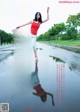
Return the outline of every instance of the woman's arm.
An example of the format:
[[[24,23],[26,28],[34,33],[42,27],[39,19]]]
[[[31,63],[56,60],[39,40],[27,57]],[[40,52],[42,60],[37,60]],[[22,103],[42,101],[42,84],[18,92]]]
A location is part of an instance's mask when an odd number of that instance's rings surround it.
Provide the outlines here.
[[[32,92],[34,96],[35,95],[38,96],[37,93]]]
[[[54,102],[54,98],[53,94],[49,93],[46,94],[49,95],[50,95],[52,99],[52,105],[54,106],[55,105]]]
[[[43,20],[42,24],[43,23],[44,23],[48,21],[49,19],[49,10],[50,8],[48,6],[47,11],[47,19]]]
[[[15,28],[17,29],[24,26],[28,25],[32,23],[32,21],[31,21],[27,23],[17,27]]]

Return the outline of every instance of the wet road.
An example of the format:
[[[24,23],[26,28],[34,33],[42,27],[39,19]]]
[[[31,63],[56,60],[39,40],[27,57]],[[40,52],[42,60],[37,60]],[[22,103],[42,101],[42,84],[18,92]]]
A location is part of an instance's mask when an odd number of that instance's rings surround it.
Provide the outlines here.
[[[0,63],[0,103],[9,103],[10,108],[10,112],[80,112],[80,54],[71,52],[69,51],[58,48],[57,48],[43,44],[38,43],[38,51],[37,49],[38,55],[38,63],[35,63],[34,56],[32,51],[30,52],[26,50],[26,47],[19,47],[21,48],[16,47],[17,50],[14,51],[14,53],[4,60],[3,59]],[[55,106],[53,106],[53,101],[51,100],[54,100]],[[42,94],[44,98],[40,99]],[[38,91],[37,95],[36,92],[36,91]]]

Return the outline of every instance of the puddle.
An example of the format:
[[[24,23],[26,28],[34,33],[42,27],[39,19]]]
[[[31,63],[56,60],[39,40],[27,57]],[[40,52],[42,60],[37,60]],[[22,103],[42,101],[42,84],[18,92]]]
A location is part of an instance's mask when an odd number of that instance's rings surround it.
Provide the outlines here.
[[[38,50],[38,56],[39,60],[37,63],[35,62],[33,54],[28,56],[28,54],[31,52],[27,52],[26,49],[21,48],[17,50],[16,50],[14,54],[10,56],[0,63],[0,102],[3,103],[9,103],[10,107],[10,112],[24,112],[28,111],[35,112],[78,112],[80,111],[80,76],[78,75],[76,75],[75,71],[78,71],[79,67],[78,62],[77,64],[73,57],[69,59],[68,57],[72,56],[67,53],[63,53],[65,54],[63,55],[68,54],[68,56],[63,56],[59,55],[59,51],[56,51],[56,49],[53,49],[51,52],[49,46],[47,49],[46,45],[45,45],[40,47],[42,47],[42,50]],[[53,105],[53,100],[55,105],[54,107]]]

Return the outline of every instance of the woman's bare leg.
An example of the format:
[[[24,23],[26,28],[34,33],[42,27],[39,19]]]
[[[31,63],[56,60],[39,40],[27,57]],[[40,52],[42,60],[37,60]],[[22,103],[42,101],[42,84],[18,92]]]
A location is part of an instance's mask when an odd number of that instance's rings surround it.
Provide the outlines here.
[[[37,53],[36,49],[34,49],[34,53],[35,57],[37,57]]]
[[[36,49],[34,49],[35,60],[38,61],[38,58]]]

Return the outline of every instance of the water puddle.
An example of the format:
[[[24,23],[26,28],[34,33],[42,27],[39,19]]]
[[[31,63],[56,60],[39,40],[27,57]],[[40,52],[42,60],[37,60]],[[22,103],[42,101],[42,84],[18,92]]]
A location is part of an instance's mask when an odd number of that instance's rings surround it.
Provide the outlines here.
[[[51,51],[50,50],[48,46],[49,51],[44,49],[48,48],[45,46],[46,45],[39,47],[38,51],[38,55],[39,61],[37,62],[35,61],[33,53],[27,49],[25,44],[23,44],[20,46],[21,44],[18,44],[16,49],[13,55],[10,56],[0,63],[0,102],[3,103],[9,103],[10,107],[10,112],[27,112],[25,111],[35,112],[79,112],[80,108],[80,76],[76,74],[80,73],[79,63],[76,62],[80,60],[79,59],[69,58],[71,56],[69,53],[67,57],[59,55],[59,50],[58,52],[54,51],[58,49],[55,49]]]

